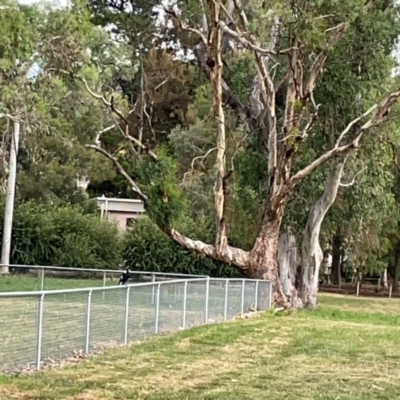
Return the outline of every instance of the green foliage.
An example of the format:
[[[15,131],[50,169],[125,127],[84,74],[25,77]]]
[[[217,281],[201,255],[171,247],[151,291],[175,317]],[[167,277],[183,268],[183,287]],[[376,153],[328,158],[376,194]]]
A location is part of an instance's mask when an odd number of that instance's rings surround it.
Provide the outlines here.
[[[179,41],[190,48],[199,41],[197,36],[176,28],[156,27],[154,6],[159,2],[146,0],[133,0],[128,11],[124,0],[74,0],[70,8],[42,10],[38,7],[22,6],[7,0],[0,0],[2,11],[0,18],[0,84],[0,111],[10,113],[23,109],[21,148],[18,161],[18,198],[17,217],[25,222],[21,226],[16,218],[17,247],[13,248],[15,258],[29,262],[76,265],[110,263],[97,244],[87,245],[96,231],[85,228],[88,222],[79,209],[66,207],[56,210],[55,205],[82,202],[87,195],[75,187],[77,178],[90,177],[90,196],[105,194],[121,197],[133,196],[131,189],[112,163],[97,153],[84,149],[87,143],[93,144],[98,133],[115,124],[107,104],[112,94],[116,106],[129,120],[129,134],[135,138],[142,138],[159,157],[158,163],[141,153],[120,134],[124,124],[105,131],[100,138],[103,148],[115,157],[149,197],[147,212],[151,220],[164,229],[173,225],[189,236],[212,243],[215,232],[213,188],[215,180],[215,141],[217,129],[213,111],[213,97],[211,85],[197,67],[176,59],[174,50],[158,48],[160,42]],[[320,0],[304,2],[249,0],[243,3],[249,22],[248,29],[264,48],[270,41],[270,32],[275,16],[279,15],[281,32],[276,47],[283,51],[270,60],[271,77],[284,95],[277,94],[278,120],[281,125],[288,65],[285,49],[293,46],[289,39],[295,34],[299,40],[299,59],[304,65],[304,76],[322,48],[330,51],[314,92],[315,102],[321,105],[317,120],[301,143],[296,143],[292,173],[303,168],[319,155],[331,148],[344,126],[382,96],[393,83],[389,73],[394,63],[390,53],[399,30],[398,8],[385,0],[373,1],[364,13],[365,0]],[[397,209],[391,191],[394,184],[390,149],[375,137],[388,137],[397,144],[398,123],[393,122],[392,126],[370,132],[375,138],[363,142],[360,151],[347,162],[344,179],[349,181],[368,163],[369,168],[358,178],[355,187],[341,189],[336,203],[327,216],[322,233],[326,240],[341,227],[345,232],[349,246],[359,259],[371,258],[370,265],[380,267],[381,256],[392,250],[394,239],[386,243],[387,235],[394,236]],[[260,117],[247,131],[235,112],[226,107],[227,169],[233,165],[236,172],[230,177],[227,217],[230,244],[249,250],[257,233],[263,206],[268,195],[266,136],[268,123]],[[256,70],[252,52],[245,50],[224,53],[223,78],[243,106],[240,117],[249,112],[249,95]],[[322,192],[328,164],[304,180],[292,195],[285,211],[285,224],[301,235],[311,205]],[[175,254],[178,247],[152,225],[146,230],[138,223],[130,234],[141,249],[148,248],[138,238],[140,231],[148,238],[155,237]],[[201,23],[201,2],[192,0],[179,2],[183,21],[189,25],[199,27]],[[152,269],[152,263],[162,266],[164,257],[172,270],[175,261],[160,248],[150,248],[156,257],[143,262]],[[326,40],[333,28],[342,22],[348,27],[333,50]],[[26,80],[26,73],[34,61],[39,62],[44,73],[31,80]],[[183,250],[182,260],[190,259],[190,269],[203,268],[205,262],[212,271],[216,263],[204,259],[198,266]],[[3,118],[0,128],[4,133],[2,141],[8,145],[10,126]],[[4,181],[7,175],[7,162],[0,163],[0,178]],[[118,39],[99,28],[111,24]],[[90,95],[78,76],[84,78],[95,96]],[[30,199],[43,203],[40,207],[26,201]],[[307,120],[312,109],[311,104],[304,115]],[[103,234],[106,243],[112,243],[108,234]],[[234,13],[234,22],[240,25],[238,14]],[[302,106],[296,101],[296,112]]]
[[[119,234],[118,229],[115,225],[101,219],[95,214],[85,214],[82,208],[77,206],[47,207],[31,202],[19,204],[15,212],[13,228],[11,263],[19,264],[55,265],[82,268],[117,268],[122,256],[122,239]],[[4,201],[1,208],[1,218],[0,223],[3,225]]]
[[[238,270],[231,266],[209,258],[204,258],[183,248],[177,244],[158,228],[152,221],[147,218],[136,220],[133,226],[126,234],[124,244],[124,257],[127,261],[127,265],[134,270],[172,272],[176,273],[208,275],[215,277],[230,277],[241,276]]]
[[[187,201],[183,196],[179,186],[179,182],[177,174],[178,167],[176,162],[173,157],[169,154],[166,146],[158,146],[156,150],[159,160],[156,162],[148,158],[141,163],[138,173],[145,190],[149,197],[147,205],[147,211],[150,218],[157,222],[158,226],[165,228],[178,221],[185,212],[187,208]]]

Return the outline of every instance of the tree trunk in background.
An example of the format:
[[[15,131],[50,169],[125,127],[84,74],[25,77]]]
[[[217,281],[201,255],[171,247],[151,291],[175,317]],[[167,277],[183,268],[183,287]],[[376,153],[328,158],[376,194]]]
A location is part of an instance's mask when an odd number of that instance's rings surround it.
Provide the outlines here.
[[[3,233],[1,255],[1,264],[3,265],[0,269],[0,274],[8,274],[9,272],[11,244],[13,220],[14,214],[14,207],[15,193],[17,170],[17,158],[19,146],[20,126],[19,122],[15,121],[12,134],[11,141],[10,153],[9,170],[7,182],[7,188],[5,209],[4,214]]]
[[[331,274],[332,282],[335,284],[339,284],[341,276],[341,268],[342,242],[343,242],[341,233],[339,228],[333,237],[332,242],[332,263]]]
[[[325,183],[325,188],[323,193],[319,199],[315,202],[310,211],[306,226],[303,232],[302,249],[301,276],[301,298],[305,306],[310,307],[316,307],[317,301],[319,274],[320,267],[323,260],[323,253],[319,243],[319,237],[321,225],[326,214],[335,200],[343,171],[345,160],[334,161]]]
[[[303,304],[298,295],[296,283],[298,262],[297,257],[297,246],[296,237],[287,232],[281,234],[278,241],[278,259],[280,279],[282,290],[288,301],[291,302],[294,307],[298,308],[302,307]]]
[[[382,274],[381,279],[381,284],[384,288],[388,288],[387,270],[387,268],[385,268]]]
[[[342,281],[342,274],[344,270],[344,262],[345,252],[343,247],[340,248],[340,258],[339,267],[337,275],[338,285],[339,289],[341,289]],[[340,245],[342,246],[342,244]]]

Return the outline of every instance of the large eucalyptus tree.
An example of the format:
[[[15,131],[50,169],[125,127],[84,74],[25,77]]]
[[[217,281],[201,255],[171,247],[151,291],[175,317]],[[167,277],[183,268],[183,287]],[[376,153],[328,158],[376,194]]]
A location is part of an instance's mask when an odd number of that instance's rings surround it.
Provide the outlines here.
[[[127,117],[131,112],[123,113],[113,100],[98,94],[85,82],[88,91],[122,122],[124,137],[146,158],[140,172],[128,173],[127,168],[102,147],[89,146],[108,157],[126,178],[136,195],[147,202],[149,214],[170,237],[185,248],[234,265],[250,277],[272,280],[276,303],[287,305],[315,304],[316,285],[318,274],[319,244],[314,239],[324,215],[335,197],[337,188],[332,182],[338,182],[343,168],[341,158],[358,148],[366,134],[373,135],[388,116],[391,108],[400,96],[396,79],[387,79],[390,42],[394,39],[398,22],[397,7],[392,1],[354,0],[346,2],[327,0],[312,1],[201,0],[192,2],[179,2],[173,7],[159,6],[163,13],[174,25],[165,31],[151,28],[152,34],[162,38],[179,38],[181,45],[192,50],[199,66],[211,84],[213,97],[213,116],[215,123],[215,165],[214,204],[216,220],[216,236],[213,244],[189,238],[176,229],[174,217],[179,196],[172,176],[165,180],[165,187],[155,189],[154,179],[164,171],[175,171],[168,160],[168,151],[151,148],[132,132]],[[327,186],[329,201],[316,203],[316,211],[311,214],[308,227],[310,235],[304,242],[301,297],[293,280],[285,271],[280,271],[277,258],[279,234],[288,200],[303,179],[334,159],[332,177]],[[267,171],[260,189],[264,196],[258,232],[250,251],[229,245],[228,199],[230,192],[229,185],[235,174],[235,163],[230,160],[232,145],[240,153],[249,146],[258,153]],[[236,58],[247,59],[246,81],[250,81],[247,98],[233,89],[237,80],[242,80],[243,72],[237,76],[230,70],[229,59],[234,64]],[[246,132],[246,141],[232,143],[229,132],[232,120]],[[134,13],[131,9],[123,11],[125,32],[130,17],[135,19],[140,12]],[[368,61],[371,56],[382,59],[382,65],[371,69]],[[135,109],[143,113],[144,103],[138,95],[135,100]],[[376,84],[382,77],[382,85]],[[319,213],[318,221],[313,218]]]

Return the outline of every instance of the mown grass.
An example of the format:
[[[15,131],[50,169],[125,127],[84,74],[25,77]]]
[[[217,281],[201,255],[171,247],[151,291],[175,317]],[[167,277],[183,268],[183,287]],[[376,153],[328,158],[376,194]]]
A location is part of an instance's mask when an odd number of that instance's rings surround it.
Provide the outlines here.
[[[90,358],[77,364],[27,375],[0,377],[0,398],[6,400],[12,399],[29,400],[37,399],[46,400],[64,399],[69,400],[120,400],[124,399],[175,400],[310,399],[326,400],[343,399],[347,400],[362,399],[400,399],[400,301],[395,299],[358,298],[323,294],[320,298],[321,307],[314,311],[299,311],[291,314],[273,315],[270,311],[249,319],[204,326],[184,331],[165,337],[153,337],[133,346],[111,349],[104,355]]]
[[[13,274],[11,275],[0,275],[0,292],[29,291],[41,290],[41,281],[40,277],[30,276],[23,274]],[[103,286],[103,279],[82,279],[70,278],[66,279],[65,277],[58,278],[52,277],[45,277],[44,284],[44,290],[59,290],[76,288],[95,287]],[[106,279],[106,285],[116,285],[118,281],[116,280]],[[119,274],[115,274],[116,277]]]

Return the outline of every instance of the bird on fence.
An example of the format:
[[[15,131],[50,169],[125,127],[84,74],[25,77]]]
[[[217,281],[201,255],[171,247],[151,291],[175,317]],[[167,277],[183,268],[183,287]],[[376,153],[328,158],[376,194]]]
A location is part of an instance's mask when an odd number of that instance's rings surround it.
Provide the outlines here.
[[[123,285],[127,283],[130,277],[130,272],[128,267],[127,270],[122,274],[118,283],[118,285]]]

